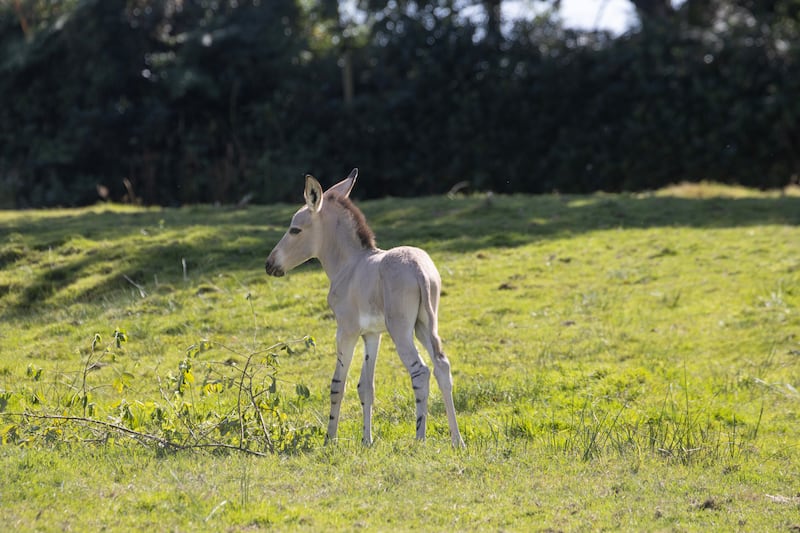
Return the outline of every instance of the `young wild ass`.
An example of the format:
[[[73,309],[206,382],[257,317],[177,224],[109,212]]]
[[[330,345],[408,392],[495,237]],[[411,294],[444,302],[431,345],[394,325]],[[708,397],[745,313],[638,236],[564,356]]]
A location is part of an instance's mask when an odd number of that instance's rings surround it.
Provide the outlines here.
[[[369,445],[372,441],[371,423],[374,394],[374,371],[382,332],[388,331],[410,376],[416,400],[416,438],[425,440],[430,371],[423,361],[414,343],[414,334],[432,357],[435,377],[442,392],[453,447],[464,446],[457,424],[452,394],[452,379],[449,362],[444,353],[437,330],[437,314],[441,282],[439,273],[427,253],[415,247],[399,247],[384,251],[376,247],[374,236],[362,213],[348,198],[359,172],[354,168],[349,176],[323,193],[321,186],[312,176],[306,175],[304,196],[307,204],[294,214],[289,229],[266,259],[266,273],[277,277],[312,258],[318,258],[330,281],[328,301],[337,322],[337,362],[330,388],[331,407],[326,441],[335,441],[346,379],[358,338],[363,338],[365,352],[358,392],[363,408],[363,443]]]

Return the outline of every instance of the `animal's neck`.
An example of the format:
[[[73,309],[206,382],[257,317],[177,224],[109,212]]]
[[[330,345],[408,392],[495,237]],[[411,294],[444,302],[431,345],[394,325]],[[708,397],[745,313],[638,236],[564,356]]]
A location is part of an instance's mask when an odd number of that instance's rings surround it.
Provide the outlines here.
[[[334,280],[340,272],[347,268],[352,260],[361,255],[372,251],[368,248],[365,248],[358,237],[348,224],[343,224],[339,225],[335,224],[328,225],[331,229],[325,237],[318,258],[323,268],[330,280]]]

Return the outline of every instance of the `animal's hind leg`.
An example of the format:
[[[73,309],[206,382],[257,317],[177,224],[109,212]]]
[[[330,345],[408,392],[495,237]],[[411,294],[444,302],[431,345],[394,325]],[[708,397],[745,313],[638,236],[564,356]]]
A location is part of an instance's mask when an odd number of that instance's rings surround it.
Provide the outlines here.
[[[405,325],[388,327],[390,335],[394,341],[401,359],[410,375],[416,403],[416,438],[423,441],[426,436],[426,429],[427,407],[429,393],[430,371],[423,361],[414,344],[412,325]]]
[[[453,447],[463,447],[464,443],[458,427],[452,393],[453,389],[453,382],[450,363],[446,356],[442,351],[440,339],[430,326],[421,322],[417,322],[415,329],[417,337],[430,354],[434,367],[434,375],[441,390]]]

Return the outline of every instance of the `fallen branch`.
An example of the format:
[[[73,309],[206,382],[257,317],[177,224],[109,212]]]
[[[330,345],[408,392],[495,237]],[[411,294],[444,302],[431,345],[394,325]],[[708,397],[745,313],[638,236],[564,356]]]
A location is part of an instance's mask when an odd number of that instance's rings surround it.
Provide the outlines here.
[[[162,447],[182,451],[201,448],[204,449],[210,448],[223,449],[241,452],[247,454],[262,457],[267,457],[270,455],[258,451],[236,446],[216,442],[206,443],[184,444],[177,443],[152,434],[140,432],[115,423],[107,422],[85,417],[44,414],[22,413],[4,413],[0,416],[7,416],[23,418],[29,418],[66,421],[98,426],[118,432],[126,436],[142,441],[148,441],[153,442]]]

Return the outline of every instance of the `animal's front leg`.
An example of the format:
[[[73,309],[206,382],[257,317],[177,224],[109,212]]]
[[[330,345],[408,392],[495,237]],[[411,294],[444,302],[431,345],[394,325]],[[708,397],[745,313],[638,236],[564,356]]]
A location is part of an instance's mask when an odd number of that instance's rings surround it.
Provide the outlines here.
[[[358,386],[358,391],[363,410],[363,444],[368,446],[372,444],[372,433],[371,428],[372,410],[374,399],[374,378],[375,368],[381,335],[372,333],[363,335],[365,355],[361,373],[361,377]]]
[[[336,366],[331,383],[330,394],[331,407],[326,439],[326,442],[330,442],[335,441],[337,433],[341,404],[344,394],[347,375],[353,356],[354,350],[358,335],[348,334],[339,329],[336,336],[337,344],[337,357]]]

